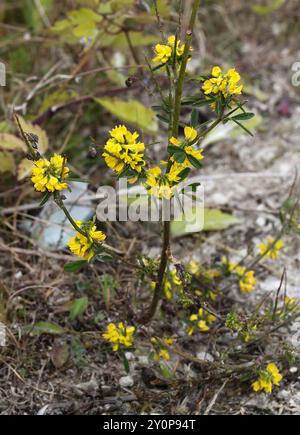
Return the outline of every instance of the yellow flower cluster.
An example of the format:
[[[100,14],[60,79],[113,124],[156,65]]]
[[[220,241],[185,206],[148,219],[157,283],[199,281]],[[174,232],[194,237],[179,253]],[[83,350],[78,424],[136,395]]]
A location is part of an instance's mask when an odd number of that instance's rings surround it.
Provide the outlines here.
[[[168,41],[167,45],[157,44],[155,47],[155,57],[153,58],[153,62],[161,64],[166,64],[174,59],[175,45],[176,43],[176,58],[179,63],[184,53],[185,47],[184,43],[182,45],[180,40],[177,40],[177,45],[176,42],[176,37],[173,35],[168,38]]]
[[[79,228],[86,234],[86,236],[78,232],[77,232],[75,236],[70,239],[68,243],[68,247],[70,248],[71,252],[85,260],[89,261],[96,255],[95,245],[98,245],[106,239],[106,235],[101,231],[97,231],[96,225],[92,222],[85,222],[77,221],[76,223]]]
[[[260,373],[260,377],[257,381],[252,384],[252,387],[255,392],[265,391],[267,394],[271,394],[273,390],[273,386],[279,386],[281,381],[282,381],[283,377],[280,373],[278,368],[275,363],[271,363],[267,366],[266,370],[261,371]]]
[[[118,351],[120,347],[128,348],[132,347],[134,343],[134,339],[135,327],[131,326],[126,327],[122,321],[117,325],[111,322],[107,327],[107,331],[101,335],[108,342],[113,344],[113,351]]]
[[[202,333],[205,333],[209,331],[212,324],[217,320],[215,316],[200,308],[198,312],[199,313],[193,314],[191,315],[189,320],[191,324],[190,324],[187,329],[187,333],[190,337],[197,329]]]
[[[251,342],[255,338],[257,330],[257,324],[256,319],[252,319],[246,320],[235,313],[232,312],[228,314],[225,326],[229,328],[233,334],[237,333],[239,337],[246,343]]]
[[[263,256],[273,259],[271,260],[275,260],[279,258],[280,251],[284,248],[284,243],[281,239],[276,242],[273,238],[269,238],[266,242],[259,245],[260,253]]]
[[[185,127],[184,131],[185,137],[185,141],[183,142],[173,136],[170,140],[171,144],[177,147],[182,147],[187,155],[191,156],[199,161],[205,158],[202,154],[203,153],[203,149],[199,150],[195,149],[193,145],[196,141],[197,143],[198,133],[194,128],[190,127]],[[183,168],[191,166],[191,164],[188,158],[183,162],[182,166]]]
[[[139,137],[137,132],[131,133],[123,124],[114,128],[110,133],[111,137],[107,142],[104,148],[104,153],[102,154],[108,167],[114,171],[119,176],[125,169],[129,169],[133,171],[133,173],[140,174],[145,165],[144,156],[145,144],[141,142],[136,142]]]
[[[68,167],[66,167],[66,159],[59,155],[55,154],[50,160],[45,159],[41,159],[35,162],[32,171],[32,181],[36,190],[40,192],[51,192],[60,191],[64,189],[68,188],[68,184],[64,181],[68,178],[70,172]]]
[[[257,281],[255,277],[255,272],[253,271],[249,271],[244,267],[230,261],[223,257],[222,261],[224,265],[228,268],[228,270],[231,274],[235,274],[239,279],[239,283],[241,292],[244,293],[252,293],[255,289]]]
[[[182,287],[182,282],[180,278],[179,278],[175,269],[168,271],[167,273],[164,282],[163,288],[165,297],[169,301],[172,299],[173,295],[173,291],[180,290]],[[155,289],[156,283],[152,281],[152,289]]]
[[[159,166],[153,167],[146,171],[146,181],[145,186],[149,193],[154,196],[160,198],[171,199],[176,189],[176,185],[181,181],[180,174],[184,168],[183,166],[174,162],[169,172],[164,174],[162,170]]]
[[[251,293],[254,291],[256,284],[255,272],[253,271],[246,271],[245,269],[245,272],[243,276],[241,276],[240,283],[240,289],[242,293]]]
[[[159,198],[164,198],[169,199],[173,196],[174,190],[171,182],[169,178],[169,174],[164,174],[160,167],[156,166],[146,171],[146,182],[145,186],[150,194]]]
[[[239,73],[235,69],[231,69],[226,73],[224,74],[221,68],[216,65],[212,70],[211,75],[213,77],[205,81],[202,88],[206,96],[207,95],[215,95],[222,94],[226,99],[228,96],[239,95],[242,93],[243,87],[240,83],[241,77]]]
[[[175,269],[170,271],[170,272],[167,276],[164,283],[164,293],[167,300],[171,300],[173,296],[173,294],[172,289],[177,290],[175,289],[180,289],[182,286],[182,282],[180,278],[179,278]]]
[[[162,342],[158,341],[156,337],[152,337],[151,342],[154,348],[155,352],[154,356],[154,360],[157,361],[163,360],[168,361],[170,360],[170,354],[168,349],[164,345],[168,346],[172,346],[173,342],[174,344],[174,339],[170,338],[163,338]]]
[[[168,171],[164,174],[161,168],[157,166],[146,171],[146,182],[145,186],[151,195],[161,198],[171,199],[176,189],[176,185],[182,181],[181,175],[184,170],[192,165],[188,157],[190,156],[198,161],[204,158],[202,154],[203,150],[196,150],[193,145],[197,140],[198,134],[196,130],[190,127],[185,127],[185,140],[181,141],[173,136],[170,140],[170,142],[173,146],[178,147],[178,152],[185,152],[186,156],[182,163],[178,163],[173,156],[171,160],[172,165]]]

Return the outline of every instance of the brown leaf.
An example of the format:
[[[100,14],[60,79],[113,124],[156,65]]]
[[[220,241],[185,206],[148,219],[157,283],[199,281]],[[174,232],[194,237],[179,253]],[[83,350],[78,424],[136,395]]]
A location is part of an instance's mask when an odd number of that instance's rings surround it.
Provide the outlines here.
[[[65,343],[59,343],[55,344],[51,352],[51,353],[50,357],[53,364],[56,369],[62,368],[67,362],[69,358],[69,346]]]
[[[0,149],[4,151],[21,151],[26,152],[27,148],[23,141],[16,136],[11,134],[5,133],[0,133]]]

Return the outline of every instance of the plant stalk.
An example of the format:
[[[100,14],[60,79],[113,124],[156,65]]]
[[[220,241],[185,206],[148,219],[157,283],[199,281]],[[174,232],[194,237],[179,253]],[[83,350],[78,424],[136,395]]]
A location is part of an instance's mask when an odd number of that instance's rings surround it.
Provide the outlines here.
[[[197,14],[200,4],[200,0],[194,0],[190,22],[185,41],[185,48],[181,65],[178,79],[175,86],[176,86],[174,101],[174,111],[172,119],[172,128],[170,128],[172,135],[177,138],[179,133],[180,117],[182,102],[182,98],[185,75],[192,41],[193,32],[196,20]],[[146,324],[151,321],[155,314],[161,297],[165,275],[168,263],[170,248],[170,229],[171,227],[170,222],[165,221],[163,224],[163,243],[158,273],[153,298],[150,306],[144,316],[142,316],[141,323]],[[172,163],[170,159],[167,168],[167,173],[171,170]]]

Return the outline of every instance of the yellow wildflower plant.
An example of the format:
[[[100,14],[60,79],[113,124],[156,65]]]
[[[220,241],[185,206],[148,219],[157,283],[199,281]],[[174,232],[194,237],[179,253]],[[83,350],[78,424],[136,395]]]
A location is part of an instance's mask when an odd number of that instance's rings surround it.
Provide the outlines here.
[[[77,232],[74,237],[71,238],[68,243],[68,246],[72,253],[85,260],[90,261],[94,258],[97,253],[97,251],[106,238],[106,235],[102,231],[98,231],[94,222],[86,222],[76,221],[76,225],[81,229],[84,234]]]
[[[151,60],[155,63],[162,64],[164,65],[169,63],[172,64],[175,57],[176,61],[180,63],[185,49],[185,45],[181,43],[180,39],[178,39],[176,44],[176,36],[173,35],[168,38],[167,44],[157,44],[154,49],[155,57]],[[175,54],[175,44],[176,46],[176,57]]]
[[[180,278],[179,278],[175,269],[174,269],[167,272],[166,275],[163,285],[163,289],[165,297],[168,301],[172,300],[174,293],[174,292],[179,291],[182,289],[182,282]],[[155,289],[157,283],[153,282],[152,283],[152,289]]]
[[[254,339],[255,339],[258,327],[257,323],[257,319],[255,318],[246,319],[234,312],[230,312],[227,316],[225,326],[230,329],[231,333],[234,334],[236,333],[241,340],[246,343],[250,343]]]
[[[141,173],[142,169],[145,165],[144,154],[145,148],[145,144],[141,142],[137,142],[139,135],[137,132],[132,133],[123,125],[119,125],[109,132],[111,136],[104,148],[104,152],[102,155],[108,167],[114,171],[119,177],[126,170],[128,170],[130,176],[135,176]]]
[[[69,169],[66,165],[66,159],[62,156],[55,154],[50,160],[44,159],[40,159],[34,162],[34,165],[32,169],[32,175],[31,179],[34,185],[35,190],[42,192],[50,192],[61,191],[68,188],[67,180],[69,176]]]
[[[173,345],[174,341],[174,339],[168,337],[164,338],[160,341],[158,341],[156,337],[151,337],[151,342],[154,348],[154,352],[153,359],[158,362],[158,361],[162,360],[169,361],[170,359],[170,354],[168,348],[163,345],[169,346],[168,347]]]
[[[265,393],[270,394],[272,394],[273,389],[273,385],[279,387],[282,380],[283,380],[283,377],[280,373],[278,368],[275,363],[271,363],[267,366],[266,370],[262,370],[260,373],[260,376],[258,380],[252,384],[252,387],[255,392],[265,391]]]
[[[204,82],[202,89],[205,95],[216,95],[221,94],[226,98],[230,96],[241,95],[243,90],[243,86],[240,82],[241,78],[240,74],[233,68],[224,74],[222,70],[219,66],[214,66],[211,72],[212,77]]]
[[[215,316],[209,313],[202,308],[200,308],[196,314],[192,314],[189,319],[189,325],[187,329],[187,333],[190,337],[195,332],[198,330],[202,333],[204,333],[209,332],[212,325],[217,320]]]
[[[261,243],[259,246],[260,254],[269,258],[273,260],[274,260],[278,259],[281,251],[284,247],[284,242],[281,240],[276,241],[272,238],[268,238],[266,242],[267,243]]]
[[[121,348],[129,348],[133,347],[134,343],[134,335],[136,331],[136,328],[132,326],[125,326],[123,322],[121,322],[117,325],[111,322],[107,327],[106,332],[102,334],[102,337],[108,342],[113,344],[113,351],[117,351]]]

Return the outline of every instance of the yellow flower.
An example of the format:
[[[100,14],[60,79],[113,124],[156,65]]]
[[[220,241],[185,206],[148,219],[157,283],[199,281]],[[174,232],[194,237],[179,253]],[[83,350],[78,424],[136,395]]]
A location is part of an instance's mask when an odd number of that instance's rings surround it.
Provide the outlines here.
[[[244,275],[240,280],[240,289],[242,293],[250,293],[254,291],[255,289],[256,283],[255,272],[253,271],[247,271]]]
[[[201,319],[198,323],[198,327],[201,333],[202,332],[207,332],[211,329],[210,328],[207,324],[206,321],[202,320]]]
[[[175,45],[176,41],[176,37],[173,35],[168,38],[168,40],[167,45],[157,44],[154,49],[155,53],[155,57],[153,58],[153,62],[162,64],[166,64],[170,61],[172,62],[174,57]],[[178,38],[176,46],[176,57],[178,62],[180,62],[182,57],[184,53],[185,45],[180,43],[182,42]]]
[[[234,274],[238,277],[239,277],[239,281],[240,289],[242,293],[250,293],[254,291],[255,289],[256,283],[255,272],[253,271],[247,271],[246,267],[240,265],[229,260],[225,257],[222,258],[222,262],[227,268],[229,273]]]
[[[50,160],[45,159],[41,159],[35,162],[32,171],[32,181],[36,190],[42,192],[51,192],[60,191],[64,189],[68,188],[68,184],[64,181],[68,178],[70,172],[68,167],[66,167],[66,159],[59,155],[55,154]]]
[[[182,282],[180,278],[178,277],[177,272],[175,269],[169,272],[166,276],[164,283],[164,293],[167,300],[171,300],[173,296],[173,291],[171,290],[177,290],[182,286]]]
[[[272,238],[268,238],[266,243],[263,243],[259,245],[260,253],[262,256],[265,256],[274,260],[278,259],[280,252],[284,247],[284,242],[281,240],[277,241],[277,242],[273,239]]]
[[[240,83],[241,78],[239,73],[234,69],[230,69],[225,75],[220,67],[215,66],[212,70],[211,75],[213,77],[205,81],[202,88],[206,95],[216,94],[222,94],[226,98],[233,95],[239,95],[242,93],[243,87]]]
[[[184,131],[185,135],[185,137],[187,140],[187,141],[191,142],[195,141],[198,136],[198,133],[194,128],[190,127],[185,127]]]
[[[159,198],[171,199],[173,195],[176,188],[174,184],[179,182],[180,180],[178,176],[182,169],[181,167],[175,170],[171,168],[170,172],[164,175],[160,167],[155,167],[146,171],[146,182],[145,186],[149,193]]]
[[[130,169],[132,172],[132,176],[141,173],[142,169],[145,165],[144,156],[145,144],[141,142],[136,142],[139,136],[136,132],[132,133],[123,125],[116,127],[110,132],[111,137],[107,142],[104,148],[104,153],[102,154],[108,167],[114,171],[118,176],[126,169]]]
[[[153,62],[157,63],[161,63],[165,64],[171,59],[172,55],[172,49],[170,46],[166,45],[157,44],[155,47],[155,52],[156,56],[153,58]]]
[[[156,337],[151,337],[151,342],[155,350],[155,354],[154,357],[155,361],[160,361],[158,360],[162,359],[166,361],[170,360],[170,354],[168,350],[164,345],[169,346],[170,346],[174,343],[174,339],[169,337],[162,338],[162,342],[158,341]]]
[[[193,275],[196,275],[199,271],[200,266],[199,265],[196,261],[192,260],[191,260],[188,265],[187,268],[189,273]]]
[[[164,349],[160,349],[159,351],[155,353],[154,359],[157,361],[160,361],[158,360],[162,359],[166,361],[169,361],[170,359],[170,355],[168,350]]]
[[[119,348],[122,347],[128,348],[133,346],[134,342],[135,327],[132,326],[126,327],[122,321],[117,325],[111,322],[107,327],[107,331],[101,335],[107,341],[113,344],[113,351],[118,351]]]
[[[199,150],[198,150],[194,148],[195,140],[197,143],[198,133],[194,128],[190,127],[185,127],[184,133],[185,135],[185,141],[183,142],[178,139],[178,138],[173,137],[169,140],[171,144],[184,150],[186,154],[191,156],[197,160],[199,161],[205,158],[204,157],[202,153],[203,153],[203,149]],[[181,165],[182,169],[186,168],[191,166],[191,163],[188,158]],[[172,157],[172,161],[174,161],[174,157]]]
[[[273,363],[269,363],[266,369],[260,372],[260,377],[257,381],[252,384],[252,387],[255,392],[265,391],[267,394],[271,394],[273,390],[273,386],[280,386],[280,382],[282,381],[283,377],[280,373],[278,367]]]
[[[196,328],[198,328],[201,333],[205,333],[209,331],[210,330],[210,326],[216,321],[216,317],[215,316],[210,314],[203,309],[201,307],[196,314],[192,314],[188,320],[192,323],[188,326],[187,330],[187,334],[190,336],[194,333]]]
[[[176,53],[178,57],[181,57],[184,53],[185,45],[183,44],[181,44],[181,40],[179,38],[177,41]],[[168,38],[168,45],[174,50],[175,45],[176,41],[176,37],[177,36],[173,35]]]
[[[97,231],[96,225],[92,222],[87,222],[83,223],[80,221],[75,222],[79,228],[86,234],[86,236],[78,232],[77,232],[75,236],[70,239],[68,243],[68,246],[71,252],[85,260],[90,261],[96,254],[96,247],[100,245],[106,238],[106,235],[101,231]]]

